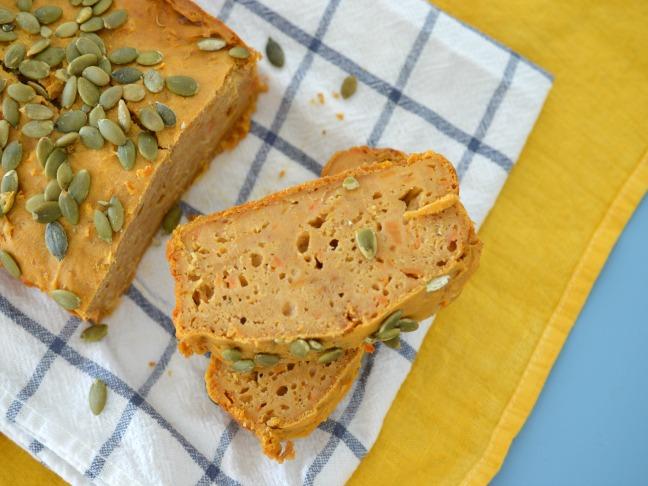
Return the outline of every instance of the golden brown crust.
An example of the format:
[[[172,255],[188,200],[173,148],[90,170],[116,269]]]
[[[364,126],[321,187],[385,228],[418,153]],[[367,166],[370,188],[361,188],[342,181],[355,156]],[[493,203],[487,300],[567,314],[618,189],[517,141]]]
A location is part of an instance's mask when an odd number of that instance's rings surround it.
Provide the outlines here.
[[[396,163],[403,162],[407,159],[407,155],[400,151],[389,148],[373,148],[365,146],[358,146],[337,152],[332,156],[322,169],[321,173],[321,177],[327,176],[343,172],[347,170],[354,169],[363,165],[372,164],[378,162],[390,161]]]

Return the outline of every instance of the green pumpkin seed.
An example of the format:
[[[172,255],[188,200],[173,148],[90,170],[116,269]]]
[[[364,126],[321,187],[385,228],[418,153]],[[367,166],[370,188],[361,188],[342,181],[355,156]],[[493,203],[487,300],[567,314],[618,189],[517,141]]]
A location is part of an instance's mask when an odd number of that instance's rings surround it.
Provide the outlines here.
[[[139,54],[136,60],[137,64],[145,66],[152,66],[158,64],[162,61],[164,57],[162,53],[155,50],[149,51],[144,51]]]
[[[248,58],[250,54],[248,50],[244,47],[240,46],[236,46],[236,47],[231,48],[228,52],[229,55],[234,58],[239,59],[246,59]]]
[[[78,93],[83,102],[90,106],[94,106],[98,104],[101,92],[100,92],[99,88],[85,77],[80,77],[77,82],[78,86]],[[104,71],[99,70],[101,73],[106,74],[102,72]]]
[[[142,85],[138,84],[128,84],[123,86],[123,97],[126,101],[137,102],[142,100],[146,95],[145,89]]]
[[[31,11],[32,5],[32,0],[16,0],[16,4],[17,8],[21,11],[27,11],[27,12]]]
[[[68,193],[75,199],[78,204],[81,204],[86,198],[89,192],[91,179],[88,170],[82,169],[75,174],[73,179],[68,188]]]
[[[22,272],[21,271],[19,266],[13,257],[10,253],[4,250],[0,250],[0,262],[5,269],[6,269],[9,274],[15,278],[20,278]]]
[[[401,345],[400,340],[400,336],[394,338],[390,340],[383,341],[383,345],[384,344],[389,347],[395,349],[400,349]]]
[[[165,83],[163,76],[157,71],[152,69],[145,72],[143,78],[146,89],[153,93],[158,93],[162,91],[164,87]]]
[[[70,110],[61,114],[57,120],[55,126],[57,130],[63,133],[77,132],[86,124],[88,116],[81,110]]]
[[[200,50],[205,51],[211,52],[220,50],[226,46],[226,41],[221,38],[205,38],[198,41],[197,45]]]
[[[199,87],[197,81],[192,78],[188,76],[176,75],[178,76],[170,76],[166,78],[166,85],[167,89],[173,93],[182,96],[186,97],[193,96],[198,92]]]
[[[32,81],[27,81],[27,83],[36,93],[38,95],[44,98],[45,99],[49,100],[49,95],[47,91],[39,83]]]
[[[152,133],[146,132],[140,132],[137,143],[139,152],[146,160],[153,161],[157,160],[158,152],[158,145],[156,137]]]
[[[84,37],[89,39],[93,41],[99,47],[101,54],[105,56],[107,51],[106,50],[105,44],[103,40],[98,34],[91,32],[82,32],[79,37]]]
[[[42,194],[36,194],[28,199],[25,204],[25,208],[28,212],[33,213],[34,209],[39,205],[45,201],[44,195]]]
[[[99,210],[94,210],[94,223],[97,235],[100,239],[108,243],[112,243],[112,235],[113,231],[109,221],[107,217],[103,212]]]
[[[80,9],[76,16],[75,21],[77,24],[82,24],[87,21],[93,17],[93,11],[91,7],[87,6]]]
[[[71,182],[74,174],[69,163],[65,162],[65,163],[61,164],[57,170],[56,179],[61,189],[66,190]]]
[[[60,65],[65,57],[65,51],[63,48],[59,47],[50,46],[42,52],[35,56],[35,60],[41,61],[46,63],[52,68]]]
[[[0,192],[0,214],[7,214],[12,208],[14,204],[15,200],[16,192]]]
[[[115,29],[123,25],[127,21],[128,17],[127,11],[122,9],[123,10],[116,10],[104,16],[103,17],[103,22],[106,29]]]
[[[400,336],[400,329],[395,327],[395,328],[388,329],[384,331],[378,332],[375,337],[377,340],[384,341],[388,341]]]
[[[110,76],[112,72],[112,67],[111,63],[106,56],[102,56],[99,60],[97,66],[101,69],[108,75]]]
[[[273,366],[278,363],[280,359],[277,355],[265,353],[259,353],[254,356],[254,362],[257,366],[262,367],[268,367]]]
[[[61,211],[58,203],[54,201],[46,201],[41,203],[35,207],[32,213],[33,219],[39,223],[45,224],[52,222],[57,220],[61,215]]]
[[[63,191],[59,194],[58,202],[62,216],[72,225],[77,225],[79,221],[79,209],[78,204],[73,196],[69,192]]]
[[[124,223],[124,219],[125,215],[123,206],[117,197],[113,196],[110,200],[110,204],[107,210],[107,216],[113,231],[118,233],[122,228]]]
[[[0,77],[0,93],[4,90],[7,84],[7,79],[3,78]]]
[[[398,323],[401,319],[403,314],[403,311],[399,309],[394,312],[384,319],[379,329],[378,333],[382,333],[388,331],[397,327]]]
[[[80,335],[81,339],[87,342],[96,342],[100,341],[107,335],[108,331],[108,326],[105,324],[99,324],[95,325],[91,325],[84,330]]]
[[[302,358],[306,357],[310,351],[310,347],[307,341],[301,339],[297,339],[291,343],[289,349],[291,354],[297,357]]]
[[[14,170],[10,170],[4,174],[0,183],[0,192],[17,192],[19,186],[18,173]]]
[[[78,28],[78,24],[73,21],[69,21],[61,24],[57,27],[55,31],[55,35],[60,38],[67,38],[72,37],[77,34]]]
[[[23,30],[31,34],[38,34],[40,31],[40,24],[38,20],[35,16],[28,12],[20,12],[16,15],[15,20],[18,26]]]
[[[180,206],[176,204],[169,210],[163,218],[161,227],[166,234],[171,234],[180,222],[182,215],[182,210]]]
[[[61,192],[61,188],[58,183],[55,179],[48,181],[45,190],[43,194],[45,201],[58,201]]]
[[[77,95],[78,87],[78,78],[75,76],[70,76],[66,82],[61,94],[61,105],[65,108],[69,108],[75,103]]]
[[[26,55],[27,49],[25,45],[21,43],[14,43],[6,50],[4,56],[3,61],[5,66],[9,69],[17,69],[20,64],[24,59]]]
[[[96,416],[100,415],[105,407],[107,399],[107,388],[104,382],[100,380],[96,380],[92,385],[90,389],[89,396],[89,404],[91,412]]]
[[[49,75],[50,67],[46,62],[37,60],[30,59],[28,60],[24,60],[20,63],[19,68],[20,73],[24,76],[30,79],[37,80],[45,78]]]
[[[4,148],[6,145],[8,140],[9,134],[9,129],[10,125],[9,124],[6,120],[0,120],[0,148]]]
[[[108,56],[109,59],[112,63],[120,65],[124,64],[128,64],[134,61],[138,58],[139,53],[137,49],[130,47],[122,47],[111,52]]]
[[[75,58],[69,63],[68,68],[68,73],[71,75],[75,75],[77,76],[81,74],[85,68],[97,64],[99,58],[94,54],[81,54]]]
[[[54,142],[47,137],[44,137],[39,140],[37,144],[36,151],[37,158],[42,167],[44,168],[47,161],[47,159],[54,149]]]
[[[111,86],[102,92],[99,98],[99,103],[102,107],[106,109],[110,109],[115,106],[122,96],[123,94],[123,90],[122,86]]]
[[[156,110],[162,119],[166,127],[171,127],[176,125],[176,117],[175,113],[171,108],[164,104],[156,101],[155,107],[156,105]]]
[[[113,0],[99,0],[92,8],[94,16],[95,15],[100,15],[106,12],[111,6],[113,2]]]
[[[30,101],[34,98],[36,94],[33,88],[25,84],[21,83],[12,83],[7,89],[7,94],[12,98],[17,101],[21,103],[25,103]]]
[[[353,176],[349,176],[344,179],[342,186],[345,190],[351,191],[357,189],[360,187],[359,181],[354,177]]]
[[[86,147],[94,150],[98,150],[102,148],[104,144],[104,140],[100,133],[98,129],[92,126],[85,126],[80,129],[79,134],[82,142]]]
[[[88,117],[89,121],[89,125],[90,125],[96,128],[98,127],[98,121],[101,119],[106,118],[106,114],[101,104],[101,96],[100,98],[100,104],[94,107],[90,112]]]
[[[81,55],[77,48],[76,47],[76,43],[77,42],[73,41],[67,45],[65,49],[66,59],[68,63],[70,63]]]
[[[34,12],[34,16],[39,20],[40,24],[47,25],[57,21],[61,18],[63,12],[61,8],[57,6],[47,5],[49,6],[38,7]]]
[[[140,79],[143,75],[139,69],[132,67],[128,66],[114,70],[111,75],[114,80],[120,84],[127,84],[134,83]]]
[[[120,163],[125,170],[130,170],[134,167],[136,160],[136,150],[134,144],[129,138],[125,143],[117,147],[117,156]]]
[[[240,350],[235,348],[229,348],[231,349],[226,349],[221,351],[221,357],[226,361],[235,362],[241,359],[242,355],[242,354]]]
[[[96,4],[100,0],[82,0],[81,5],[86,6],[92,6]]]
[[[68,0],[71,6],[80,6],[82,4],[82,0]]]
[[[66,147],[76,142],[79,138],[79,134],[76,132],[70,132],[63,135],[57,139],[55,143],[56,147]]]
[[[450,276],[444,275],[431,280],[426,286],[426,292],[429,293],[434,292],[443,288],[448,284],[450,280]]]
[[[1,162],[2,168],[6,171],[8,171],[16,169],[20,163],[22,159],[23,152],[22,145],[20,141],[14,140],[7,145],[2,155]]]
[[[285,62],[285,57],[284,52],[281,46],[273,39],[269,38],[266,45],[266,52],[269,62],[276,67],[282,68]]]
[[[359,250],[362,254],[367,260],[371,260],[375,257],[377,250],[378,243],[376,235],[373,229],[369,228],[364,228],[356,231],[356,241]]]
[[[310,339],[309,341],[308,339],[308,343],[311,348],[316,351],[320,351],[323,349],[323,345],[319,341],[314,339]]]
[[[353,95],[356,91],[357,87],[357,77],[350,75],[345,78],[341,86],[340,92],[343,98],[347,99]]]
[[[8,24],[14,21],[15,19],[15,15],[11,10],[4,8],[0,8],[0,24]]]
[[[81,37],[76,40],[76,47],[80,54],[94,54],[99,59],[102,55],[101,49],[99,47],[91,38],[87,37]]]
[[[51,120],[33,120],[24,124],[21,129],[21,133],[25,136],[32,138],[39,138],[47,136],[53,131],[54,127],[54,122]]]
[[[12,42],[16,40],[17,36],[15,32],[11,31],[10,32],[0,31],[0,42]]]
[[[47,38],[49,39],[53,34],[53,30],[50,28],[46,26],[41,26],[40,33],[41,37]]]
[[[419,324],[416,320],[408,318],[404,318],[400,320],[399,320],[397,324],[398,329],[399,328],[401,332],[411,332],[415,331],[419,328]]]
[[[318,362],[322,364],[326,364],[335,361],[341,357],[343,353],[343,350],[338,348],[333,348],[323,352],[318,358]]]
[[[55,179],[58,169],[60,165],[67,161],[67,154],[64,149],[60,148],[55,148],[52,152],[48,157],[45,166],[44,170],[45,174],[48,179]]]
[[[2,108],[4,119],[8,121],[15,129],[19,122],[20,118],[19,107],[17,102],[8,96],[5,96],[2,104]]]
[[[83,32],[96,32],[104,28],[104,20],[100,17],[93,17],[81,24],[80,25],[80,30]]]
[[[254,369],[255,365],[254,361],[247,359],[241,360],[235,361],[231,366],[231,370],[242,373],[250,372]]]
[[[161,117],[153,106],[150,105],[143,108],[139,111],[138,116],[140,122],[143,126],[149,130],[157,132],[164,129],[164,123]]]
[[[119,100],[118,105],[117,111],[118,117],[118,122],[123,131],[126,133],[130,130],[132,124],[131,115],[129,110],[124,100]]]
[[[115,123],[109,119],[101,119],[98,123],[98,127],[101,134],[105,139],[114,144],[119,146],[124,144],[127,140],[125,135],[121,128]]]
[[[63,259],[67,252],[68,246],[68,239],[65,231],[61,224],[57,222],[51,222],[46,225],[45,232],[45,240],[46,246],[50,254],[60,261]]]

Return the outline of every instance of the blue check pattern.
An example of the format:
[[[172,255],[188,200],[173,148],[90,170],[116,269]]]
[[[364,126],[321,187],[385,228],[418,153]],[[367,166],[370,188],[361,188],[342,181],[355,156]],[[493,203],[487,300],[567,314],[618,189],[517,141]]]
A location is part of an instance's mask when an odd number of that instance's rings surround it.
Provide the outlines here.
[[[282,86],[277,106],[264,110],[262,97],[248,137],[233,153],[221,156],[249,160],[249,165],[242,164],[243,177],[224,203],[206,204],[199,195],[212,191],[210,175],[220,173],[214,166],[180,204],[187,219],[262,195],[257,192],[264,173],[278,155],[292,165],[297,179],[318,176],[329,150],[296,141],[289,125],[304,104],[305,87],[321,69],[357,77],[360,91],[372,94],[371,109],[357,122],[367,133],[352,143],[383,146],[407,119],[414,123],[422,135],[430,139],[429,147],[455,147],[458,176],[464,180],[477,159],[500,175],[503,182],[519,151],[488,140],[499,111],[516,83],[535,85],[545,88],[527,88],[535,104],[526,112],[520,109],[519,116],[534,121],[553,78],[536,65],[421,0],[371,2],[375,13],[383,3],[390,8],[412,8],[422,12],[412,24],[410,42],[403,52],[388,61],[400,62],[395,76],[390,77],[361,64],[327,36],[335,22],[345,22],[341,13],[352,0],[318,0],[309,4],[310,11],[319,13],[314,22],[287,15],[285,8],[287,1],[227,0],[216,5],[201,2],[261,51],[268,35],[285,39],[284,48],[295,64]],[[124,477],[134,484],[152,479],[123,470],[121,452],[141,415],[164,431],[184,457],[173,456],[175,461],[192,463],[193,476],[155,478],[158,484],[262,484],[282,473],[277,465],[263,465],[268,476],[249,478],[233,459],[225,463],[234,442],[247,440],[235,422],[219,414],[222,425],[207,447],[197,444],[180,418],[163,413],[155,393],[176,359],[181,367],[188,362],[177,357],[174,329],[168,313],[173,299],[156,285],[159,279],[139,275],[125,296],[126,304],[154,326],[159,349],[155,362],[138,387],[125,370],[114,370],[106,363],[88,356],[74,338],[83,324],[76,318],[68,318],[57,333],[50,323],[38,321],[6,295],[0,295],[1,325],[21,330],[42,349],[39,359],[4,411],[4,421],[18,425],[53,368],[61,362],[79,372],[79,376],[105,381],[112,395],[120,397],[121,410],[108,430],[103,423],[101,438],[93,444],[87,461],[69,481],[119,484]],[[338,410],[313,433],[312,454],[305,456],[298,450],[299,473],[283,476],[285,484],[330,484],[344,481],[370,449],[391,399],[383,404],[372,434],[354,428],[354,418],[365,409],[374,369],[387,364],[402,368],[397,385],[401,383],[415,358],[422,336],[408,336],[397,351],[382,346],[365,358],[358,379]],[[465,117],[477,120],[469,129],[463,120],[453,119],[419,98],[412,80],[435,52],[429,46],[438,46],[437,29],[440,37],[451,27],[499,59],[500,70],[490,92],[479,106],[473,106]],[[26,447],[39,458],[49,445],[35,439]],[[521,148],[528,132],[510,135]],[[257,449],[248,452],[248,460],[260,460]],[[334,471],[327,473],[333,460],[339,461]],[[262,60],[262,72],[273,74]],[[206,366],[205,358],[198,358],[202,367]],[[397,387],[384,395],[395,394]],[[523,79],[517,80],[522,69]]]

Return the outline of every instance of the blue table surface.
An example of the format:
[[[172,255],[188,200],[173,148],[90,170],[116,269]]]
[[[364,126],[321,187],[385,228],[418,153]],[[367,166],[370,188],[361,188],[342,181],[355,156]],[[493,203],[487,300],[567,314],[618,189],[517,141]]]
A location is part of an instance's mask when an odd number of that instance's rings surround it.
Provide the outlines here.
[[[501,470],[491,484],[495,486],[617,486],[648,485],[648,196],[644,198],[613,250],[559,356],[531,415],[513,444]]]

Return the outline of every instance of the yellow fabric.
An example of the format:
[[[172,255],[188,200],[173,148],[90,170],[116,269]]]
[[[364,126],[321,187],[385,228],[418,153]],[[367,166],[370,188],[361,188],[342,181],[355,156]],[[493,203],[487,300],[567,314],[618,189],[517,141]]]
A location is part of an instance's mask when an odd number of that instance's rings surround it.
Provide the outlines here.
[[[406,479],[407,484],[485,484],[497,473],[512,440],[529,413],[557,355],[614,242],[648,186],[648,114],[648,28],[648,4],[645,0],[623,1],[476,0],[468,2],[437,0],[436,5],[501,41],[555,74],[555,84],[540,118],[491,215],[479,234],[486,244],[481,267],[459,300],[442,312],[425,341],[412,370],[389,413],[376,444],[350,481],[352,485],[390,485]],[[34,477],[41,484],[56,484],[51,473],[5,440],[0,441],[0,484]]]

